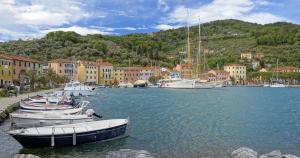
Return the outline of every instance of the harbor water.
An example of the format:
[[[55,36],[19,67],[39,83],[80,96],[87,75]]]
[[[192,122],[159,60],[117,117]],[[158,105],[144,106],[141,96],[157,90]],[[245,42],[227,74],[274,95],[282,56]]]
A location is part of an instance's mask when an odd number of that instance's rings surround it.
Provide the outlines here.
[[[87,144],[74,147],[31,149],[23,149],[14,139],[3,132],[9,124],[8,120],[1,127],[0,142],[0,157],[5,157],[14,153],[29,153],[44,157],[76,158],[105,157],[108,151],[112,151],[122,149],[140,149],[149,151],[153,156],[158,158],[191,157],[229,157],[231,152],[239,147],[246,146],[251,148],[257,151],[261,154],[277,149],[285,153],[291,153],[300,156],[300,89],[296,88],[251,88],[243,87],[235,88],[230,88],[189,90],[149,88],[145,89],[99,89],[96,96],[84,98],[92,103],[90,107],[107,119],[114,118],[125,118],[130,117],[131,122],[130,137],[118,140],[108,142]]]

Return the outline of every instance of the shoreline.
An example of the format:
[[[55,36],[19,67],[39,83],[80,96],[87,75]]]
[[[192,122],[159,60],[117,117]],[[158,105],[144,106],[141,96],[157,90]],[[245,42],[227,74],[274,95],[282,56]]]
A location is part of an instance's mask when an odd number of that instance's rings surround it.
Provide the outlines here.
[[[35,96],[39,94],[47,93],[59,90],[62,88],[55,88],[53,89],[45,90],[34,92],[18,95],[17,97],[15,96],[10,97],[0,98],[0,124],[10,115],[8,114],[16,110],[19,106],[20,101],[29,97],[31,97]]]

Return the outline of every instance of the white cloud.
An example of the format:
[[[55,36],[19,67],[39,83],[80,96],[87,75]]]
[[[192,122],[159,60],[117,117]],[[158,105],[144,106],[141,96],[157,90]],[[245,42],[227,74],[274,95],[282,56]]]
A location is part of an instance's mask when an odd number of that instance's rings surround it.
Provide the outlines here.
[[[81,35],[96,34],[104,34],[102,35],[112,34],[111,32],[101,31],[97,29],[84,27],[78,26],[70,26],[72,27],[62,28],[54,28],[46,30],[43,30],[42,33],[44,34],[55,31],[73,31]]]
[[[166,24],[160,24],[156,26],[153,28],[160,30],[166,30],[178,28],[181,26],[173,26]]]
[[[164,12],[168,11],[170,8],[165,0],[158,0],[157,2],[158,8]]]
[[[44,1],[36,0],[23,1],[11,0],[0,0],[0,34],[5,37],[9,39],[40,37],[41,36],[40,31],[45,29],[50,28],[56,27],[64,25],[69,25],[82,19],[90,16],[90,14],[81,8],[82,4],[73,0],[42,0]]]
[[[208,22],[216,20],[233,19],[237,19],[262,24],[271,23],[281,21],[288,21],[284,18],[267,12],[261,12],[257,11],[258,7],[264,6],[269,4],[269,1],[261,1],[253,0],[213,0],[212,2],[198,7],[194,7],[189,9],[189,16],[187,16],[187,8],[184,6],[177,6],[173,11],[168,14],[168,16],[163,18],[161,22],[171,25],[185,25],[187,22],[191,24],[197,24],[200,18],[201,22]]]

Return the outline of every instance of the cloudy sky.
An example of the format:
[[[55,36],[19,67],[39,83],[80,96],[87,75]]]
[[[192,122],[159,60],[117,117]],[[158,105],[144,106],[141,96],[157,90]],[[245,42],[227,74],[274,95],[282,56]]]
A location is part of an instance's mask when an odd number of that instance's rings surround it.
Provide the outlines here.
[[[175,28],[186,25],[187,21],[192,25],[198,23],[198,17],[200,17],[202,23],[215,20],[228,19],[236,19],[263,24],[281,21],[286,21],[300,24],[299,8],[300,4],[300,0],[0,0],[0,41],[14,40],[20,38],[24,39],[39,38],[51,31],[61,30],[66,31],[75,31],[80,34],[84,35],[89,34],[108,34],[119,35],[138,32],[150,32]],[[189,11],[189,18],[187,18],[187,7]]]

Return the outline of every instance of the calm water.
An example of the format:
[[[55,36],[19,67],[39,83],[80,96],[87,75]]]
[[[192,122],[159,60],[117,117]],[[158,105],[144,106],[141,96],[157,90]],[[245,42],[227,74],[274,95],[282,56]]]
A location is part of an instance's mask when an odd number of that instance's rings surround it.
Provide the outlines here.
[[[245,88],[221,88],[223,89],[201,90],[182,90],[160,89],[101,89],[97,96],[86,98],[91,102],[91,106],[96,112],[101,114],[106,118],[124,118],[130,116],[131,122],[131,136],[127,138],[105,143],[96,143],[83,145],[75,147],[69,147],[57,149],[48,148],[40,149],[22,149],[11,137],[7,136],[2,133],[0,137],[0,155],[9,154],[16,152],[25,153],[30,153],[46,157],[64,157],[68,158],[99,157],[103,157],[109,151],[127,148],[136,149],[144,149],[150,151],[156,158],[164,157],[168,158],[175,157],[228,157],[233,150],[242,146],[247,146],[261,153],[268,152],[275,149],[279,149],[284,153],[292,153],[300,156],[300,89]]]

